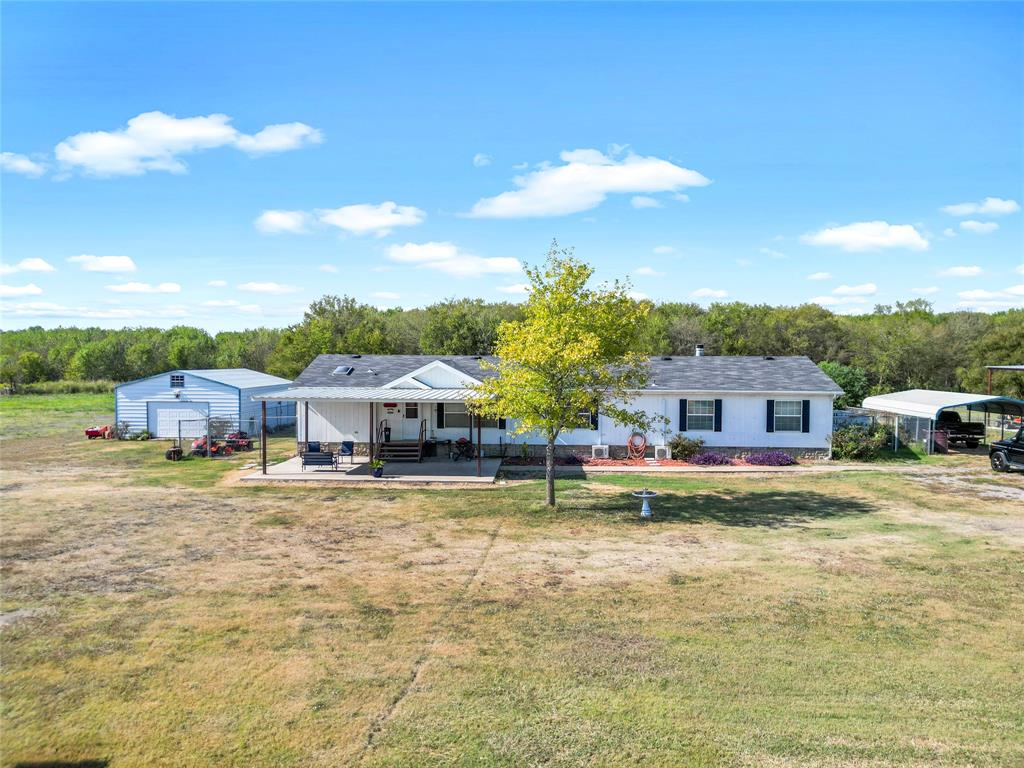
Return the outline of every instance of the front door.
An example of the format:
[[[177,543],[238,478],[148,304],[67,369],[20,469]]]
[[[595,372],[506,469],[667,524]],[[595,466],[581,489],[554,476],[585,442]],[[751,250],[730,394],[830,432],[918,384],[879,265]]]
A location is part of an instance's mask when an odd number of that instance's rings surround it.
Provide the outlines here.
[[[415,402],[399,402],[398,412],[392,425],[395,430],[393,434],[393,439],[410,440],[417,440],[419,435],[420,422],[423,417],[421,414],[422,406]]]

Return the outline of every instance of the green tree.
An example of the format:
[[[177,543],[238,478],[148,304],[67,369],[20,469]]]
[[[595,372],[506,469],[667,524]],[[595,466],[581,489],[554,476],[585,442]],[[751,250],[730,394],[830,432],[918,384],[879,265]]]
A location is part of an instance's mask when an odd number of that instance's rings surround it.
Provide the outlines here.
[[[547,505],[555,505],[555,443],[561,431],[589,426],[590,414],[598,411],[624,424],[643,430],[651,429],[652,420],[642,412],[628,409],[632,391],[643,387],[650,373],[645,355],[634,352],[650,305],[630,299],[627,284],[603,285],[593,289],[587,287],[593,269],[553,243],[545,265],[525,269],[531,288],[522,320],[503,322],[498,329],[496,375],[479,386],[469,406],[480,415],[516,419],[515,433],[539,432],[546,440]]]
[[[22,383],[33,383],[47,380],[48,376],[48,367],[43,357],[38,353],[34,351],[27,351],[22,353],[18,358],[18,367],[20,370],[20,375]]]
[[[171,369],[200,369],[213,367],[216,353],[216,346],[214,340],[203,330],[197,328],[185,326],[177,326],[166,332],[167,356]]]
[[[835,400],[835,408],[842,409],[860,406],[864,398],[870,394],[870,384],[866,372],[859,368],[829,361],[822,361],[818,366],[844,390],[844,394]]]
[[[486,304],[480,299],[450,299],[427,307],[427,319],[423,327],[420,339],[421,348],[424,354],[457,355],[488,354],[493,350],[497,331],[496,323],[491,322],[485,310]]]

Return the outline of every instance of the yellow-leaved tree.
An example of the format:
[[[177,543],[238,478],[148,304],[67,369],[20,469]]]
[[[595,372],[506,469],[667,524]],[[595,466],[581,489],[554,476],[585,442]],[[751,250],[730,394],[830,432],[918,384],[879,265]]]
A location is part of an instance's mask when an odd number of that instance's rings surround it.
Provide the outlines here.
[[[485,364],[498,374],[477,386],[469,408],[482,416],[515,419],[514,434],[539,433],[546,440],[547,505],[555,505],[555,445],[562,431],[590,427],[592,413],[600,413],[639,431],[648,431],[658,419],[628,407],[637,390],[644,387],[650,374],[647,358],[633,351],[650,306],[629,296],[629,283],[618,282],[588,288],[593,269],[576,258],[571,249],[561,249],[553,242],[544,265],[525,269],[530,284],[522,320],[502,322],[497,331],[496,363]]]

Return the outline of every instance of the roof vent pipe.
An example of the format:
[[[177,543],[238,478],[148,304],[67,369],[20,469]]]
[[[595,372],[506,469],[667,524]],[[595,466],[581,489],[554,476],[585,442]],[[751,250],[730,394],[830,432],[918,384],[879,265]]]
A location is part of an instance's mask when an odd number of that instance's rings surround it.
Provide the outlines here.
[[[695,357],[702,357],[705,355],[704,346],[703,344],[697,344],[695,347]]]

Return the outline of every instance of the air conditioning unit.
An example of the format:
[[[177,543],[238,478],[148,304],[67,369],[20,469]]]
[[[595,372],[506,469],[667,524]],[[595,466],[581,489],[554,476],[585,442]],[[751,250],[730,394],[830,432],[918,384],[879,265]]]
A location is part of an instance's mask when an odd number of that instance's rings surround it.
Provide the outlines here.
[[[592,445],[592,459],[605,459],[609,458],[609,445]]]
[[[671,459],[671,450],[669,446],[654,446],[654,456],[655,460],[667,460]]]

